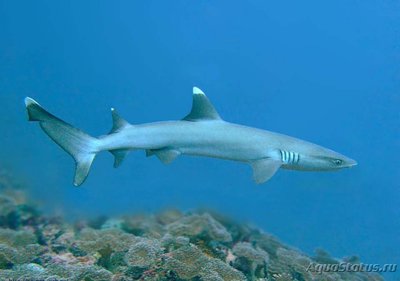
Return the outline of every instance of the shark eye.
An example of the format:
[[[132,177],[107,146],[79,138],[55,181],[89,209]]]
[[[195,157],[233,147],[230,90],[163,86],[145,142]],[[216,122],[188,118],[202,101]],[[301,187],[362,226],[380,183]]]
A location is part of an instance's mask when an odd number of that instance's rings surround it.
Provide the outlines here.
[[[343,160],[339,159],[333,159],[332,161],[334,164],[339,166],[340,165],[343,163]]]

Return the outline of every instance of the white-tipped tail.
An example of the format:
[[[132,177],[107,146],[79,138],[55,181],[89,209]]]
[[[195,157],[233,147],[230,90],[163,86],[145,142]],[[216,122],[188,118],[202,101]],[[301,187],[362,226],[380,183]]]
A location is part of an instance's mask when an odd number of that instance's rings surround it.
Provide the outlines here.
[[[76,168],[74,180],[74,185],[77,186],[81,185],[86,179],[93,161],[98,151],[99,144],[99,140],[74,127],[46,111],[36,101],[28,97],[25,100],[29,121],[39,121],[41,127],[46,134],[63,149],[73,157],[76,163]]]

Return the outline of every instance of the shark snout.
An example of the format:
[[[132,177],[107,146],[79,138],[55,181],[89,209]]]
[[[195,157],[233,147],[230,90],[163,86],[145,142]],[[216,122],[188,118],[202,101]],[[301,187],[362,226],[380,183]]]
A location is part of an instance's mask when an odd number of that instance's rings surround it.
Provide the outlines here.
[[[345,162],[343,166],[347,168],[350,168],[357,165],[358,164],[356,160],[355,162],[355,160],[350,158],[346,158]]]

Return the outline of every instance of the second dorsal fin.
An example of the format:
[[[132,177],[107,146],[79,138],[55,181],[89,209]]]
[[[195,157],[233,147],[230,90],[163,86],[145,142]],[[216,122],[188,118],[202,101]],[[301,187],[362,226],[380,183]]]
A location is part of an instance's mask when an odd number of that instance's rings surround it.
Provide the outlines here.
[[[210,101],[204,93],[203,91],[196,87],[193,87],[193,100],[191,112],[186,116],[182,120],[191,121],[214,120],[220,120],[221,118]]]
[[[111,128],[110,134],[118,131],[122,128],[129,125],[129,123],[121,117],[120,116],[114,108],[111,108],[112,117],[113,125],[112,130]]]

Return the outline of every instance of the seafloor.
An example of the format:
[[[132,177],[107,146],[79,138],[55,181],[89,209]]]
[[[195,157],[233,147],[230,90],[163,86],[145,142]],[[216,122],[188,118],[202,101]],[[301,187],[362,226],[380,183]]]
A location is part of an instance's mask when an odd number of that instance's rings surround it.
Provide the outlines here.
[[[42,215],[32,204],[27,203],[23,186],[14,182],[11,177],[3,172],[0,176],[0,280],[82,280],[86,281],[109,280],[211,281],[270,280],[283,281],[296,280],[300,281],[309,280],[329,281],[334,280],[384,280],[379,274],[362,272],[316,272],[319,264],[338,264],[344,261],[348,262],[359,263],[356,257],[337,259],[331,257],[320,249],[313,258],[280,242],[276,238],[253,227],[235,222],[220,215],[201,211],[183,213],[177,210],[168,210],[154,215],[132,215],[116,218],[101,217],[69,223],[62,218]]]

